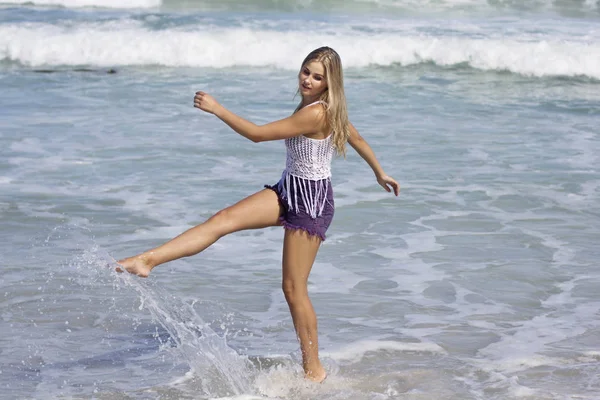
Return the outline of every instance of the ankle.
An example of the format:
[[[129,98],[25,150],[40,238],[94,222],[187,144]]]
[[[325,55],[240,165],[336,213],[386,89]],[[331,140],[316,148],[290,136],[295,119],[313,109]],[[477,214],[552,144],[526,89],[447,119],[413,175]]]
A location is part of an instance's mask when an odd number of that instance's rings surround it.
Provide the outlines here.
[[[154,252],[150,251],[151,252],[146,252],[139,255],[136,258],[144,264],[147,268],[152,269],[156,266],[158,265]]]
[[[305,379],[307,379],[316,382],[321,382],[326,378],[327,374],[324,368],[320,365],[316,367],[310,369],[306,369],[305,372]]]

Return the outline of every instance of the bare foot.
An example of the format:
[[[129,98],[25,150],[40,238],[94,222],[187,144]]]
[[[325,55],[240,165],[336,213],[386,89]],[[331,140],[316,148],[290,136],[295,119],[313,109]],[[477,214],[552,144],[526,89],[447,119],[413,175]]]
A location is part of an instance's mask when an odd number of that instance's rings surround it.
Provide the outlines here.
[[[319,371],[313,372],[314,371],[309,371],[305,373],[305,379],[309,380],[316,383],[321,383],[327,378],[327,374],[324,368],[320,367]]]
[[[140,277],[148,277],[153,267],[149,261],[147,256],[142,254],[137,256],[126,258],[118,261],[119,266],[114,269],[118,272],[124,272],[123,270]]]

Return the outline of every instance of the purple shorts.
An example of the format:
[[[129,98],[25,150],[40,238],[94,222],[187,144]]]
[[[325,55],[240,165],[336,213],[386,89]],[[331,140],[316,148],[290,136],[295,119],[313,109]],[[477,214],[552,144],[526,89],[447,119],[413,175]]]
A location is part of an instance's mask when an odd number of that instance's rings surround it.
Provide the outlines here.
[[[280,223],[286,229],[300,229],[305,231],[310,235],[318,236],[323,242],[326,238],[326,232],[332,221],[334,213],[334,206],[333,191],[330,179],[326,179],[327,193],[324,207],[322,213],[314,218],[307,211],[302,201],[298,201],[298,213],[294,207],[289,207],[287,196],[302,196],[295,192],[292,185],[290,193],[285,193],[285,178],[282,178],[276,185],[265,185],[265,187],[274,191],[278,195],[279,202],[283,209],[283,213],[280,217]],[[319,181],[309,181],[312,188],[314,194]]]

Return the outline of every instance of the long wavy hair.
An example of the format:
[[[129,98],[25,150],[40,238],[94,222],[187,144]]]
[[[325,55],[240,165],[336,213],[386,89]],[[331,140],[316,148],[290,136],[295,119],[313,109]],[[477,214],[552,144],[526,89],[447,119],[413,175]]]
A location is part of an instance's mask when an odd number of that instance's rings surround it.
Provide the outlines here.
[[[327,122],[332,131],[332,138],[337,154],[345,156],[346,152],[346,144],[350,135],[347,107],[343,81],[343,73],[341,60],[337,52],[329,47],[321,47],[308,54],[302,63],[301,70],[310,62],[317,61],[323,64],[325,71],[325,76],[327,83],[327,88],[321,95],[319,100],[326,103],[326,116]],[[302,101],[295,110],[298,111],[302,106]]]

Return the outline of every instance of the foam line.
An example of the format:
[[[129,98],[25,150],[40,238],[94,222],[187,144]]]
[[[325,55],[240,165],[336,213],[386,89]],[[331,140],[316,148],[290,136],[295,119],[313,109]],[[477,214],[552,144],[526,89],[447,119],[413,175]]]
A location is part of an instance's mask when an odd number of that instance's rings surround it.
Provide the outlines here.
[[[136,21],[88,23],[67,27],[45,24],[0,25],[0,60],[13,62],[33,67],[48,66],[149,66],[226,68],[236,66],[269,67],[296,70],[302,55],[306,54],[316,45],[327,44],[337,49],[344,61],[346,67],[390,66],[395,65],[406,66],[424,63],[432,63],[442,66],[463,65],[486,71],[506,71],[536,77],[552,76],[600,78],[600,44],[559,40],[539,40],[448,37],[432,37],[391,33],[372,34],[351,32],[330,36],[321,33],[309,34],[297,31],[277,32],[239,28],[225,28],[198,30],[169,29],[157,31],[148,29]]]

